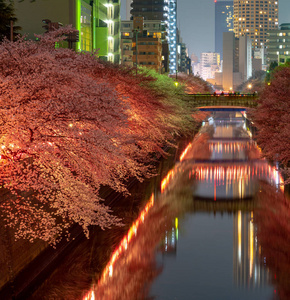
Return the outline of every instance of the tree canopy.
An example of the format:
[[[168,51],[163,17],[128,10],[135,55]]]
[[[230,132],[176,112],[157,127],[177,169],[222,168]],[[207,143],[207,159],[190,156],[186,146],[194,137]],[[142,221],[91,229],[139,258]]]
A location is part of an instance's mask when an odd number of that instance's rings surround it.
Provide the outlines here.
[[[265,87],[258,101],[258,107],[252,110],[251,115],[255,124],[258,129],[257,140],[267,158],[273,161],[277,161],[283,164],[285,173],[289,176],[289,172],[290,150],[289,144],[290,126],[290,64],[288,63],[275,69],[271,83]],[[287,182],[289,182],[289,177],[288,178]]]
[[[7,223],[16,230],[16,237],[31,239],[40,238],[51,243],[55,242],[73,223],[79,223],[88,236],[89,225],[97,225],[104,229],[119,224],[121,220],[111,214],[110,208],[104,205],[99,195],[100,186],[108,186],[117,191],[126,192],[126,179],[133,177],[142,178],[152,175],[152,153],[164,154],[163,147],[172,144],[176,136],[188,131],[194,124],[193,120],[189,117],[191,113],[173,91],[175,87],[172,79],[166,79],[166,92],[157,75],[143,70],[137,77],[131,68],[124,68],[99,61],[94,53],[77,53],[69,49],[55,48],[55,42],[62,40],[64,34],[71,32],[73,28],[65,27],[41,37],[38,42],[26,41],[22,38],[14,42],[4,41],[0,46],[0,104],[1,176],[2,190],[8,191],[0,204]]]

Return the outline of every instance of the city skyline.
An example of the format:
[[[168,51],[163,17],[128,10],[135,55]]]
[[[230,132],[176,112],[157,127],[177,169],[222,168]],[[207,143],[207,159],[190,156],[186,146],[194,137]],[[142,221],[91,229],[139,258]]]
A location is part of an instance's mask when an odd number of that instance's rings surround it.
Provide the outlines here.
[[[202,52],[215,52],[215,6],[214,0],[183,0],[181,1],[177,1],[177,25],[181,32],[181,36],[188,49],[189,55],[193,53],[197,55],[199,59]],[[279,25],[283,23],[290,23],[290,0],[279,0]],[[122,20],[126,19],[126,0],[121,0],[121,16]]]

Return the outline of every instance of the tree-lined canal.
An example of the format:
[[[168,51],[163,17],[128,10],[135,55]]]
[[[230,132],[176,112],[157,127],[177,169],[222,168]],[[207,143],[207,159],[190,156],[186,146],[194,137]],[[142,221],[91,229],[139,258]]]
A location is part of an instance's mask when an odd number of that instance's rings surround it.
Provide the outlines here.
[[[121,241],[118,237],[120,230],[94,234],[91,239],[80,244],[68,255],[51,276],[29,299],[110,299],[131,300],[154,299],[158,300],[189,299],[207,300],[216,299],[280,299],[278,294],[287,294],[287,281],[282,282],[277,279],[282,273],[273,273],[273,268],[259,239],[260,234],[264,233],[260,223],[255,221],[257,208],[263,206],[263,201],[269,205],[269,199],[279,194],[281,177],[275,168],[260,158],[260,152],[247,131],[244,116],[238,110],[213,111],[207,118],[198,134],[185,150],[174,166],[164,178],[161,184],[161,192],[156,192],[159,188],[152,189],[152,194],[145,207]],[[110,258],[108,254],[113,244],[112,240],[120,240]],[[261,208],[258,212],[261,219]]]

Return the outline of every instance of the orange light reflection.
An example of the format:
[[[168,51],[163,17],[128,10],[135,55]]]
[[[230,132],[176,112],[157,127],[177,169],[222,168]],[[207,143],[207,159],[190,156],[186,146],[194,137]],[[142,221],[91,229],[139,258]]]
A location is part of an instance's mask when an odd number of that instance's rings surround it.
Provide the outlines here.
[[[192,146],[192,143],[189,143],[185,150],[183,152],[180,156],[180,161],[183,161],[184,158],[187,153]]]
[[[110,260],[104,270],[102,275],[101,280],[104,280],[108,275],[112,276],[113,268],[114,265],[116,261],[123,252],[128,249],[128,245],[131,241],[133,236],[133,233],[137,232],[137,230],[140,224],[140,221],[144,222],[145,217],[148,213],[150,208],[154,205],[154,195],[152,194],[150,199],[149,201],[137,219],[133,224],[129,230],[127,234],[122,240],[117,248],[113,253]]]

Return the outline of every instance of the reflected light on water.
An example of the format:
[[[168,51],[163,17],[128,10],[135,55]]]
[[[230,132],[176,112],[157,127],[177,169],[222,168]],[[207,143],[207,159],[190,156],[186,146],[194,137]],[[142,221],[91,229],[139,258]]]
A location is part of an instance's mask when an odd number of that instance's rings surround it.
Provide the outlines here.
[[[238,258],[239,264],[241,264],[242,248],[242,223],[241,216],[241,212],[239,209],[238,214]]]
[[[250,267],[249,265],[250,271],[250,277],[252,278],[253,273],[254,257],[254,231],[253,216],[253,212],[251,212],[251,217],[249,226],[250,230],[250,248],[250,257],[249,261]]]
[[[94,291],[90,291],[83,299],[84,300],[95,300],[95,295]]]
[[[128,249],[128,245],[132,240],[133,236],[137,236],[137,231],[140,224],[144,222],[145,217],[148,213],[150,209],[154,204],[154,196],[152,193],[150,200],[142,211],[137,219],[133,224],[126,235],[123,238],[119,245],[113,253],[110,260],[106,266],[98,283],[99,285],[108,278],[113,276],[114,265],[122,253]],[[161,192],[163,192],[166,188],[174,176],[177,171],[175,167],[175,169],[169,171],[165,178],[161,181]],[[94,290],[97,288],[94,285],[91,290],[87,293],[83,300],[95,300],[95,295]],[[190,143],[183,152],[181,156],[181,161],[183,158],[190,148],[192,144]],[[178,228],[178,220],[176,217],[175,222],[175,227]],[[176,239],[178,239],[178,230],[176,233]]]
[[[175,170],[173,169],[169,171],[166,177],[162,180],[161,185],[161,192],[162,194],[168,185],[170,181],[171,181],[175,174]]]
[[[139,225],[144,222],[145,217],[148,213],[150,208],[154,205],[154,195],[152,194],[150,199],[149,201],[143,210],[142,210],[137,219],[133,224],[126,235],[124,237],[117,248],[113,253],[109,262],[105,268],[102,275],[101,280],[104,280],[107,276],[111,277],[113,274],[113,267],[115,263],[118,258],[123,252],[127,250],[128,246],[128,245],[131,241],[134,235],[136,235]]]
[[[108,278],[113,276],[113,273],[114,265],[122,253],[128,249],[128,245],[132,240],[133,236],[136,236],[139,225],[144,222],[144,220],[150,209],[154,204],[154,195],[152,194],[150,199],[144,208],[139,215],[139,216],[133,224],[128,231],[128,233],[124,236],[119,245],[115,250],[112,255],[110,260],[106,266],[98,283],[99,284],[100,284]],[[94,285],[91,290],[87,293],[83,300],[95,300],[95,295],[94,291],[96,287]]]
[[[165,192],[164,191],[167,187],[170,182],[176,174],[177,172],[178,174],[178,168],[176,165],[175,168],[169,171],[166,176],[161,182],[161,193]],[[189,143],[185,149],[180,156],[180,162],[183,161],[184,157],[185,157],[189,150],[192,146],[192,143]]]
[[[192,143],[189,143],[188,145],[180,156],[180,161],[183,161],[184,157],[185,157],[189,150],[192,146]]]
[[[257,163],[254,165],[250,165],[240,166],[236,165],[222,166],[202,166],[194,168],[196,179],[200,181],[216,181],[218,185],[228,181],[251,178],[256,177],[260,178],[265,177],[269,179],[270,183],[275,183],[277,187],[279,187],[282,192],[284,189],[284,182],[282,176],[276,167],[273,167],[265,163]]]
[[[213,181],[218,185],[222,185],[232,180],[239,180],[250,179],[254,177],[268,177],[272,183],[275,183],[283,191],[283,179],[277,168],[268,165],[266,161],[242,165],[227,165],[213,166],[206,163],[202,165],[196,164],[191,170],[189,176],[198,180]],[[93,286],[91,290],[86,295],[82,300],[95,300],[95,295],[94,291],[109,278],[113,276],[114,266],[119,257],[127,250],[129,245],[133,238],[137,233],[138,228],[143,222],[150,209],[154,204],[154,195],[152,194],[149,201],[120,243],[113,253],[100,278],[98,285]],[[249,226],[249,250],[248,248],[250,276],[251,278],[253,276],[254,264],[254,255],[255,239],[254,227],[251,220]],[[161,183],[161,193],[163,193],[173,179],[182,170],[182,164],[177,164],[175,168],[169,171]],[[236,143],[234,144],[228,143],[217,145],[218,146],[211,144],[212,151],[217,146],[216,150],[226,151],[239,150],[244,147],[248,147],[248,144]],[[238,263],[241,264],[242,260],[242,229],[241,210],[238,213]],[[192,146],[190,142],[179,158],[181,163]],[[178,220],[176,217],[175,222],[175,234],[176,242],[178,239]],[[243,190],[243,182],[240,182],[241,188]]]
[[[227,143],[222,142],[218,142],[216,143],[209,143],[209,147],[210,151],[220,153],[232,153],[238,151],[244,150],[250,147],[252,143],[248,142],[225,142]]]

